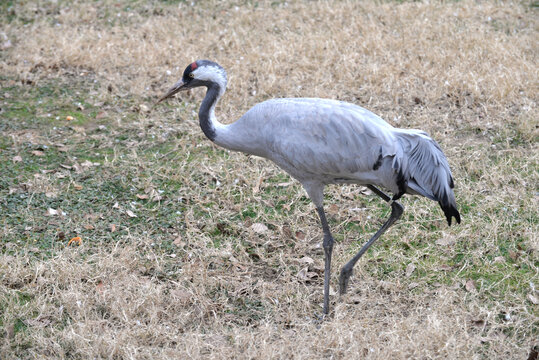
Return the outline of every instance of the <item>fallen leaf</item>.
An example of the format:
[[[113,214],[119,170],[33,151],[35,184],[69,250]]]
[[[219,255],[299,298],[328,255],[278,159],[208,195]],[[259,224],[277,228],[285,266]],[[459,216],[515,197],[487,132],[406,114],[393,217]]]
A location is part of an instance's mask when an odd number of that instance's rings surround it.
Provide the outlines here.
[[[186,244],[181,235],[178,235],[174,241],[173,242],[174,245],[178,247],[184,247]]]
[[[10,39],[8,39],[2,43],[1,49],[4,50],[10,48],[12,45],[12,43]]]
[[[31,152],[33,155],[38,156],[40,157],[45,155],[45,153],[43,151],[39,150],[35,150]]]
[[[332,215],[337,215],[339,212],[339,207],[335,204],[331,204],[328,208],[328,213]]]
[[[147,199],[150,197],[146,194],[136,194],[136,197],[139,199],[143,199],[141,200]]]
[[[419,287],[419,283],[415,282],[413,282],[409,284],[408,287],[409,289],[413,289],[417,287],[418,285]]]
[[[308,267],[305,267],[298,272],[296,276],[302,280],[308,280],[307,273],[308,271]]]
[[[102,111],[101,110],[98,114],[97,112],[96,119],[100,119],[105,117],[106,116],[106,112]]]
[[[176,300],[181,304],[186,305],[191,300],[192,296],[188,291],[181,289],[174,289],[170,291],[170,293],[175,300]]]
[[[476,286],[474,281],[470,279],[471,280],[466,281],[465,287],[468,292],[475,292],[476,290]]]
[[[297,276],[302,280],[308,281],[309,280],[319,275],[316,274],[316,273],[308,271],[308,267],[306,267],[304,268],[298,272]]]
[[[251,225],[251,229],[255,232],[260,234],[265,233],[268,229],[269,228],[265,225],[261,223],[255,223]]]
[[[98,163],[94,163],[89,160],[87,160],[80,165],[83,167],[91,168],[90,167],[101,165]]]
[[[84,228],[87,230],[93,230],[94,228],[94,226],[90,224],[86,224],[85,226],[84,224]]]
[[[527,297],[530,302],[536,305],[539,304],[539,299],[532,294],[528,294],[528,296]]]
[[[485,325],[485,321],[481,319],[477,319],[479,320],[472,320],[472,324],[477,327],[483,327]]]
[[[104,285],[102,281],[100,281],[96,286],[96,291],[100,294],[102,295],[104,291]]]
[[[48,208],[46,215],[50,216],[54,216],[59,214],[58,210],[52,208]]]
[[[24,320],[24,322],[27,326],[36,327],[44,327],[48,326],[51,322],[50,318],[43,316],[38,316],[37,318],[33,319],[28,319]]]
[[[498,256],[494,258],[494,263],[503,263],[505,262],[505,258],[502,256]]]
[[[154,190],[156,189],[151,188],[149,192],[149,196],[151,200],[155,202],[158,201],[162,200],[162,196],[160,195],[159,191]]]
[[[305,235],[302,231],[298,231],[295,233],[295,237],[299,240],[303,240],[305,239]]]
[[[513,251],[509,250],[511,251],[508,251],[508,254],[510,258],[514,261],[516,261],[518,259],[519,255],[517,252]]]
[[[412,263],[410,263],[406,268],[406,277],[410,277],[416,268],[416,266]]]
[[[47,198],[56,198],[57,196],[57,194],[53,192],[46,192],[45,195]]]
[[[8,323],[5,329],[6,337],[7,339],[11,339],[14,338],[15,334],[15,328],[13,323],[10,323],[9,325]]]
[[[283,225],[282,228],[282,232],[284,236],[288,238],[292,238],[292,232],[289,226],[287,225]]]
[[[97,219],[101,217],[102,219],[102,215],[99,213],[89,213],[84,215],[84,219],[90,220],[90,222],[94,223]]]
[[[72,169],[72,166],[63,164],[60,164],[60,168],[61,167],[65,169],[70,170]]]
[[[85,133],[85,128],[80,126],[71,126],[69,127],[75,131],[75,132],[83,134]]]
[[[244,266],[240,263],[236,261],[238,260],[236,260],[233,262],[236,267],[240,270],[242,271],[246,271],[247,269],[248,268]]]
[[[256,182],[252,190],[253,194],[255,194],[259,193],[261,185],[262,185],[263,181],[264,180],[262,176],[256,181]]]
[[[115,232],[116,230],[116,225],[114,224],[110,224],[110,230],[111,232]]]
[[[134,214],[131,210],[127,210],[126,212],[129,217],[134,218],[138,216]]]
[[[117,209],[119,208],[119,203],[118,202],[114,202],[116,203],[111,207]]]
[[[293,184],[293,182],[281,182],[283,183],[279,183],[274,186],[278,187],[287,187]]]
[[[77,163],[74,163],[72,167],[75,171],[76,173],[80,173],[84,171],[83,170],[81,166]]]
[[[19,155],[17,155],[13,157],[12,160],[14,163],[19,162],[23,161],[22,160],[22,157]]]
[[[73,185],[74,189],[78,190],[82,190],[83,188],[83,186],[78,184],[75,184]]]
[[[300,263],[313,264],[314,262],[314,260],[312,258],[305,256],[300,259],[299,260]]]
[[[455,242],[455,237],[452,235],[444,233],[442,233],[442,238],[438,239],[436,242],[437,245],[444,246],[449,246],[454,244]]]
[[[77,242],[79,246],[82,245],[82,241],[81,237],[77,236],[78,237],[73,237],[73,238],[69,240],[68,245],[69,246],[73,243]]]

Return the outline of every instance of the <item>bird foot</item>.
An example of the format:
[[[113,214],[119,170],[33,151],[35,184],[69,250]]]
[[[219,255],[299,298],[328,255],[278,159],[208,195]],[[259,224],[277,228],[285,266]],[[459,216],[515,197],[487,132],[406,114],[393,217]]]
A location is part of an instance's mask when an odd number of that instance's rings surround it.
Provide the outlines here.
[[[315,313],[313,316],[313,322],[316,326],[319,329],[322,323],[330,318],[329,314],[325,313],[319,314]]]
[[[341,271],[340,277],[339,279],[340,295],[342,295],[346,294],[349,281],[349,279],[353,273],[353,269],[348,269],[344,266]]]

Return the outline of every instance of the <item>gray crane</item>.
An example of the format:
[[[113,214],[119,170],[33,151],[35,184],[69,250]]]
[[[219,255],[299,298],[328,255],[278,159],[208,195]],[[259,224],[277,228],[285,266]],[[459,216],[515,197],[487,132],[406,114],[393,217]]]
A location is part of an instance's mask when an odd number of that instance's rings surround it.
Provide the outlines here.
[[[439,203],[450,226],[453,218],[460,224],[460,217],[453,192],[454,184],[447,160],[438,144],[421,130],[395,128],[373,113],[356,105],[334,100],[314,98],[284,98],[268,100],[256,105],[235,122],[228,125],[220,123],[215,117],[215,106],[226,90],[227,80],[226,71],[217,63],[207,60],[198,60],[187,66],[182,77],[158,102],[162,101],[181,91],[205,86],[207,90],[199,111],[199,123],[204,134],[217,145],[235,151],[239,151],[269,159],[301,183],[316,207],[323,231],[323,246],[325,257],[323,314],[329,314],[329,292],[331,260],[334,241],[323,209],[323,191],[326,184],[362,184],[391,205],[391,216],[350,261],[343,266],[339,280],[340,295],[346,293],[349,280],[355,264],[368,249],[403,213],[404,208],[397,200],[405,193],[424,196]],[[382,187],[392,192],[392,198],[377,188]]]

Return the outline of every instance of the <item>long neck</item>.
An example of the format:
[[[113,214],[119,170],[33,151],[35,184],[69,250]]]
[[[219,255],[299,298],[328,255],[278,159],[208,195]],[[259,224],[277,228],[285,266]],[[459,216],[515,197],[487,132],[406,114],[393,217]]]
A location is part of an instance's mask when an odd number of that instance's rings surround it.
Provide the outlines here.
[[[208,87],[206,95],[201,105],[199,112],[199,120],[200,126],[206,137],[216,144],[230,150],[243,152],[262,156],[260,152],[252,149],[253,145],[250,137],[245,135],[242,128],[234,127],[235,123],[227,125],[220,123],[216,118],[214,111],[217,102],[224,92],[222,86],[216,83],[211,83]]]
[[[217,134],[217,129],[221,124],[217,120],[215,116],[214,110],[217,102],[221,96],[224,91],[221,88],[219,84],[213,83],[208,86],[206,95],[203,101],[199,110],[199,120],[200,126],[205,135],[212,141],[215,141]]]

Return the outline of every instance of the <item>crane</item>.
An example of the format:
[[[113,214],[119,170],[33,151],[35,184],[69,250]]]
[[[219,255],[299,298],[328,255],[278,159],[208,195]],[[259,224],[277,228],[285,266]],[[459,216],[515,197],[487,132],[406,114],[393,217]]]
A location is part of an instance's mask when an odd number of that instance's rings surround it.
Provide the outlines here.
[[[453,191],[454,183],[447,160],[438,143],[421,130],[395,128],[373,113],[359,106],[346,102],[315,98],[281,98],[268,100],[254,106],[235,122],[227,125],[220,123],[215,116],[216,104],[225,92],[227,83],[227,72],[217,63],[207,60],[197,60],[186,67],[182,77],[157,103],[173,96],[178,92],[198,87],[206,87],[207,91],[199,110],[199,124],[206,137],[221,147],[269,159],[302,184],[317,210],[323,233],[324,265],[324,290],[323,315],[329,314],[329,291],[331,262],[334,240],[330,230],[323,206],[323,190],[327,184],[362,184],[391,205],[390,217],[350,261],[342,267],[339,278],[340,295],[345,294],[355,264],[374,242],[402,215],[404,208],[397,200],[404,194],[421,195],[438,202],[446,217],[449,226],[454,217],[457,223],[461,222]],[[392,197],[384,193],[378,186],[391,191]]]

